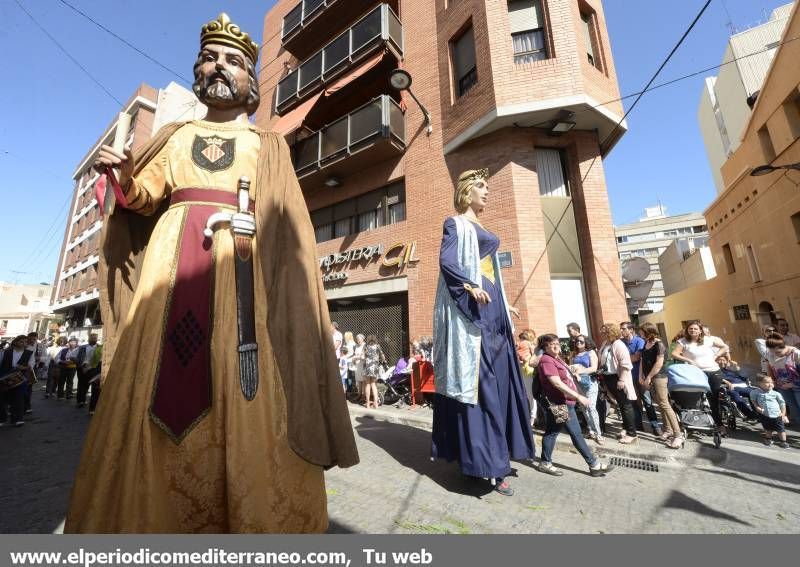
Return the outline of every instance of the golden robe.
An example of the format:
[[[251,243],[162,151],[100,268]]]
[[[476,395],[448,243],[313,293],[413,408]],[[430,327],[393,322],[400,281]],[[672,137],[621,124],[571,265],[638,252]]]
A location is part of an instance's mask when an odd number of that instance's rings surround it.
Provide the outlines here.
[[[88,434],[74,485],[65,527],[67,533],[167,533],[320,532],[328,528],[323,467],[355,465],[358,459],[329,334],[329,319],[317,263],[313,229],[283,138],[246,124],[197,121],[183,125],[167,125],[137,157],[133,180],[125,190],[129,209],[118,208],[104,226],[100,271],[105,336],[102,397]],[[236,192],[238,178],[243,175],[250,179],[258,228],[253,243],[259,386],[254,400],[247,401],[240,390],[233,240],[229,229],[217,230],[213,238],[214,275],[210,345],[212,407],[177,444],[148,415],[158,369],[178,250],[188,203],[170,203],[170,195],[190,186]],[[194,137],[235,139],[235,158],[226,168],[214,171],[199,167],[191,155]],[[235,212],[233,208],[219,205],[217,209]]]

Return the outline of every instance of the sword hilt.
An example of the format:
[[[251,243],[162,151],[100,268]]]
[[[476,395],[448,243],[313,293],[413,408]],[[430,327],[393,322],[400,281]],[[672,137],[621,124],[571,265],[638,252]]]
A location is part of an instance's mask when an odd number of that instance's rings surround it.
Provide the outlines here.
[[[249,206],[249,196],[250,180],[245,176],[241,176],[238,182],[238,195],[239,213],[247,213]]]

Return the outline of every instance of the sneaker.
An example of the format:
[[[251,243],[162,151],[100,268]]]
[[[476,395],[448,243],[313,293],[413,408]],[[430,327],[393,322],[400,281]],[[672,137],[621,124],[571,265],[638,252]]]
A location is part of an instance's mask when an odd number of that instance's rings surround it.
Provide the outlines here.
[[[552,465],[552,463],[548,463],[540,462],[537,468],[540,472],[554,476],[563,476],[563,470],[559,469]]]
[[[89,416],[93,416],[95,413],[96,412],[92,410],[88,412],[89,414]]]
[[[789,446],[788,442],[784,441],[779,441],[777,444],[778,446],[782,448],[787,449],[789,448]]]
[[[32,409],[28,409],[23,413],[28,414],[32,413]]]
[[[24,421],[20,420],[14,423],[15,427],[20,427],[24,425],[25,423]]]
[[[513,496],[514,492],[509,483],[504,480],[503,481],[496,483],[494,487],[494,491],[502,495],[507,496]]]
[[[763,440],[763,444],[766,446],[771,446],[773,443],[772,439],[768,438],[764,438]]]
[[[43,398],[45,399],[49,399],[50,398],[50,394],[45,394]]]
[[[75,406],[80,409],[81,408],[85,407],[85,403],[79,403]]]
[[[616,467],[612,464],[599,463],[594,467],[590,467],[590,475],[593,477],[600,477],[604,476]]]

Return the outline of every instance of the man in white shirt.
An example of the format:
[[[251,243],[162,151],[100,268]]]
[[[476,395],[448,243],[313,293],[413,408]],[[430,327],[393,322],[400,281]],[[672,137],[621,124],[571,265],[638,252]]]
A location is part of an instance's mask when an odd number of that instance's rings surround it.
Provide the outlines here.
[[[789,327],[788,321],[784,318],[780,318],[776,320],[777,332],[782,335],[786,346],[800,347],[800,336],[790,332]]]
[[[76,368],[78,377],[77,400],[77,407],[80,408],[84,407],[86,403],[86,397],[89,387],[89,379],[90,377],[88,373],[91,366],[94,352],[97,347],[98,336],[95,332],[89,335],[87,344],[79,346],[75,355]]]

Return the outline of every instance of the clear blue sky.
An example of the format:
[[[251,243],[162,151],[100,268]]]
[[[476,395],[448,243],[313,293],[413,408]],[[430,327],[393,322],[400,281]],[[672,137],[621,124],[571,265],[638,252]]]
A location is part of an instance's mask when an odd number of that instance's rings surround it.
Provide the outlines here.
[[[77,164],[119,110],[119,105],[95,84],[44,35],[13,0],[1,0],[0,49],[6,56],[7,82],[0,90],[0,223],[3,246],[0,256],[0,281],[52,282],[65,226],[72,174]],[[715,195],[696,118],[703,77],[699,76],[645,95],[628,119],[629,130],[604,163],[615,223],[634,221],[645,207],[661,199],[671,214],[704,209]],[[183,76],[190,78],[201,25],[223,10],[261,42],[264,16],[273,2],[252,0],[115,0],[65,0]],[[603,0],[621,92],[626,95],[641,89],[702,6],[703,0]],[[124,102],[142,81],[161,88],[176,77],[119,42],[57,0],[18,0],[63,47],[98,79],[114,97]],[[714,0],[702,19],[659,78],[661,82],[720,63],[729,33],[723,0]],[[777,0],[724,0],[733,24],[742,29],[763,20],[771,9],[785,2]]]

